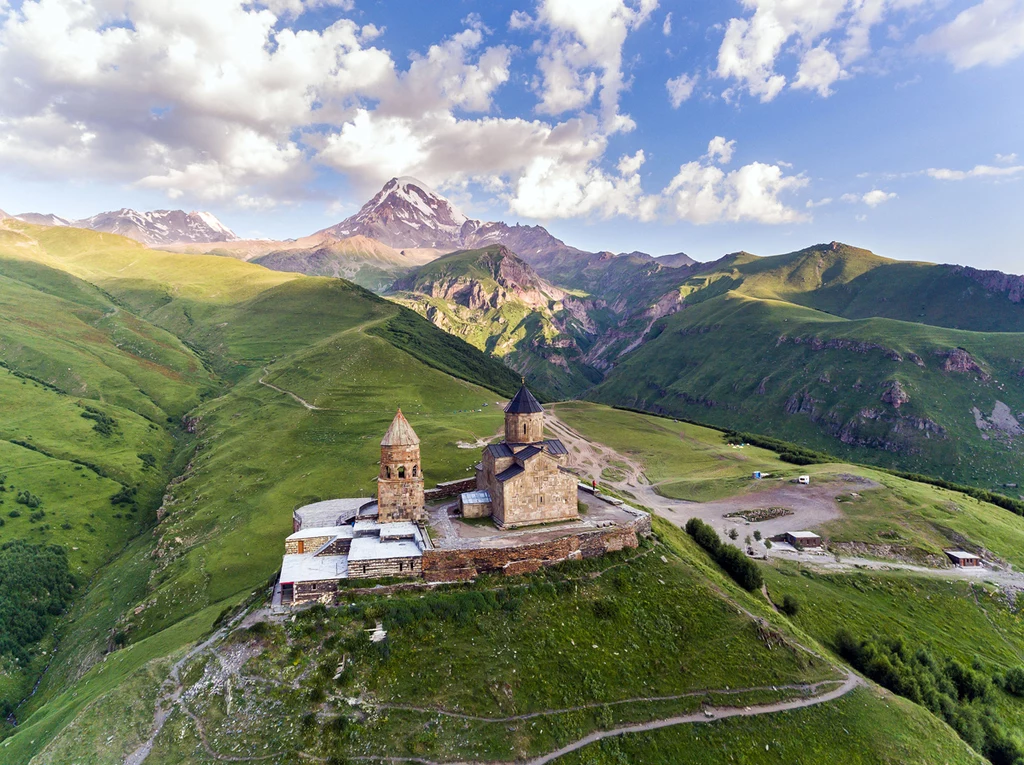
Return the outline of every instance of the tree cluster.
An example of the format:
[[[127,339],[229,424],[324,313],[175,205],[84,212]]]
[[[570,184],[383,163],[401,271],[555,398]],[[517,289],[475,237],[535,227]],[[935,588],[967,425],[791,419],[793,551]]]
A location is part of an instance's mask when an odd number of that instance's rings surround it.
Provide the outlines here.
[[[749,591],[759,590],[763,583],[762,575],[756,564],[739,549],[731,545],[722,542],[717,533],[711,526],[696,518],[691,518],[687,523],[685,529],[698,545],[705,549],[724,571],[738,584]]]

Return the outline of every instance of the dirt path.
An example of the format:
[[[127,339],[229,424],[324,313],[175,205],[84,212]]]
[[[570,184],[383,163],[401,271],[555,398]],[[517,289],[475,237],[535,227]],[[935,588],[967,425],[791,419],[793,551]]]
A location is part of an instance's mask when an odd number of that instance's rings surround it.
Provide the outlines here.
[[[767,479],[764,489],[723,499],[700,503],[668,498],[660,495],[644,474],[641,464],[605,445],[593,443],[550,412],[545,412],[546,426],[564,442],[570,453],[570,465],[590,480],[598,480],[614,489],[634,495],[637,502],[653,510],[660,516],[682,528],[690,517],[697,517],[715,527],[725,541],[729,541],[728,530],[735,528],[738,532],[737,546],[754,527],[765,537],[771,537],[788,530],[810,529],[843,516],[836,497],[845,493],[858,492],[877,487],[874,482],[856,475],[816,481],[810,487]],[[923,576],[963,581],[991,581],[1004,590],[1024,591],[1024,573],[987,567],[971,568],[932,568],[903,562],[833,555],[823,552],[800,552],[785,545],[776,545],[770,551],[761,543],[751,542],[759,554],[783,560],[794,560],[823,572],[847,572],[867,569],[877,571],[904,571]],[[728,518],[728,514],[766,507],[783,507],[792,510],[791,514],[749,525],[741,518]],[[601,471],[613,461],[628,466],[626,478],[616,481],[600,480]]]
[[[258,382],[267,387],[290,397],[309,410],[318,411],[322,411],[321,408],[311,404],[294,393],[278,387],[270,383],[266,382],[264,378],[269,373],[268,368],[263,367],[264,377],[263,377],[259,378]]]
[[[161,686],[163,693],[157,700],[154,715],[154,727],[148,739],[125,759],[123,765],[141,765],[147,758],[170,713],[178,703],[185,689],[180,679],[180,672],[186,663],[199,654],[206,651],[227,634],[245,616],[244,612],[234,617],[230,622],[214,632],[207,640],[194,647],[172,666],[168,677]]]
[[[865,682],[851,672],[840,686],[831,691],[809,698],[792,700],[748,707],[707,708],[701,712],[615,728],[604,731],[597,731],[551,753],[527,761],[528,765],[543,765],[598,741],[626,734],[646,732],[679,725],[704,723],[734,717],[749,717],[810,707],[840,698]]]

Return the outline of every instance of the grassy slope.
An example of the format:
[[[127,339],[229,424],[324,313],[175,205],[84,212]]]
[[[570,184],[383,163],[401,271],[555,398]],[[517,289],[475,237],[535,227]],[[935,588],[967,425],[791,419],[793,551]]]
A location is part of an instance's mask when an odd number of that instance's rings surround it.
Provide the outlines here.
[[[455,593],[508,592],[516,603],[461,613],[457,608],[407,620],[397,615],[451,596],[410,594],[384,600],[360,599],[365,617],[342,610],[304,616],[260,639],[238,635],[237,643],[263,652],[243,668],[254,684],[236,680],[232,692],[234,714],[226,715],[223,690],[205,684],[201,665],[185,673],[196,686],[190,703],[215,751],[234,754],[280,752],[279,761],[293,761],[300,749],[317,757],[338,753],[499,760],[547,751],[597,728],[697,709],[708,697],[716,703],[753,703],[787,696],[793,692],[769,687],[835,676],[828,665],[799,651],[769,647],[760,639],[752,621],[727,603],[734,599],[767,616],[764,607],[723,579],[679,533],[668,529],[669,546],[658,545],[624,567],[621,554],[519,579],[487,578]],[[566,709],[585,703],[614,705],[518,721],[465,721],[409,710],[373,714],[349,725],[343,741],[338,742],[325,722],[351,710],[344,698],[359,694],[370,703],[447,709],[489,717]],[[204,761],[192,723],[179,715],[171,719],[153,751],[153,762]],[[388,656],[346,641],[372,622],[381,612],[388,632]],[[673,701],[613,703],[638,697],[691,693],[698,695]],[[323,733],[304,732],[302,722],[308,712],[317,712]],[[328,681],[344,655],[350,669],[340,685]],[[91,718],[104,716],[113,727],[120,712],[96,709]],[[714,692],[728,688],[761,688],[732,697]],[[328,698],[323,705],[309,693],[313,687],[323,688]],[[104,725],[92,721],[88,730],[104,731]],[[305,678],[297,690],[290,681]]]
[[[816,574],[789,563],[762,567],[773,601],[780,602],[787,593],[800,600],[800,612],[790,621],[801,632],[831,648],[836,632],[843,627],[864,638],[871,635],[902,636],[912,645],[931,645],[937,655],[969,663],[978,658],[989,671],[1001,672],[1024,662],[1024,619],[1015,603],[984,582],[971,584],[905,574],[866,571],[846,574]],[[852,465],[821,465],[800,469],[823,475],[854,472],[883,484],[880,488],[861,492],[861,499],[841,502],[844,518],[830,522],[821,530],[834,540],[870,543],[901,542],[925,552],[937,552],[949,542],[941,529],[950,529],[1004,557],[1018,567],[1024,565],[1024,520],[1002,509],[950,491],[911,482]],[[645,464],[652,480],[670,480],[683,473],[698,482],[703,476],[716,481],[740,480],[721,476],[733,469],[745,471],[748,454],[726,446],[721,432],[660,418],[580,403],[560,405],[557,414],[583,434],[607,444]],[[667,759],[689,757],[706,735],[681,729],[674,733],[666,732],[627,738],[619,750],[610,743],[583,751],[601,763],[613,753],[626,758],[656,752]],[[734,740],[750,762],[772,761],[755,745],[759,736],[774,749],[791,745],[778,736],[786,727],[774,721],[721,723],[729,733],[711,734],[716,747]],[[861,762],[904,761],[897,755],[912,743],[895,726],[884,724],[885,735],[867,742],[839,737],[834,761],[812,748],[801,762],[842,762],[848,747],[868,745]],[[840,721],[852,717],[877,726],[882,714],[882,706],[862,693],[862,705],[842,701]],[[914,730],[950,731],[922,711],[895,699],[885,703],[905,707]],[[1024,721],[1024,704],[998,691],[995,701],[1005,718],[1019,725]],[[823,725],[825,710],[787,713],[786,719]],[[920,755],[924,762],[937,754]]]
[[[896,466],[991,488],[1006,482],[1024,482],[1019,471],[1022,442],[982,433],[975,424],[972,406],[990,415],[997,400],[1006,403],[1014,413],[1024,411],[1024,393],[1017,374],[1021,366],[1021,335],[966,332],[879,319],[849,321],[788,303],[752,298],[732,292],[698,303],[665,320],[658,335],[623,360],[591,395],[597,400],[680,415],[719,425],[756,431],[813,446],[847,458]],[[973,373],[943,372],[940,354],[959,347],[966,349],[992,378],[986,381]],[[884,390],[897,380],[911,399],[898,410],[881,400]],[[882,346],[859,350],[849,347],[815,350],[807,343],[791,342],[796,338]],[[923,368],[909,360],[914,352],[923,360]],[[937,424],[945,433],[936,432],[928,422]],[[903,361],[895,360],[889,351],[901,354]]]
[[[898,545],[906,547],[911,557],[939,556],[952,545],[974,544],[1018,567],[1024,567],[1024,519],[1004,509],[949,490],[909,481],[865,467],[847,464],[829,464],[799,467],[779,461],[772,452],[747,445],[740,450],[729,445],[722,431],[583,402],[557,404],[556,414],[588,438],[608,445],[645,465],[647,477],[664,496],[692,501],[706,501],[766,488],[766,483],[750,479],[752,470],[766,470],[782,481],[806,473],[817,481],[840,475],[859,475],[880,485],[876,488],[860,490],[857,497],[839,496],[843,517],[825,524],[818,530],[834,542],[855,542],[870,545]]]
[[[193,446],[200,447],[169,502],[170,515],[153,536],[142,537],[106,567],[73,611],[68,631],[38,693],[20,713],[21,732],[7,743],[23,762],[46,741],[41,731],[56,731],[99,694],[111,691],[120,680],[96,665],[113,629],[128,631],[132,648],[117,653],[122,678],[202,633],[227,602],[244,596],[265,581],[279,563],[281,540],[290,527],[290,511],[307,498],[371,493],[377,440],[399,404],[405,406],[424,440],[428,482],[463,476],[473,456],[454,447],[457,439],[492,434],[499,422],[494,393],[469,382],[456,381],[440,370],[450,365],[464,377],[510,392],[516,380],[504,367],[440,333],[421,319],[346,282],[281,274],[223,258],[155,253],[119,237],[20,226],[1,262],[9,270],[32,271],[43,292],[67,292],[69,284],[99,301],[98,315],[113,310],[174,347],[192,366],[192,389],[157,399],[148,384],[136,385],[148,399],[121,397],[154,417],[150,424],[125,409],[102,405],[118,418],[119,431],[106,443],[87,435],[80,447],[104,455],[112,471],[125,470],[132,452],[156,452],[169,461],[173,445],[160,414],[176,417],[228,380],[237,382],[228,394],[197,408],[199,434],[180,436],[179,460]],[[74,402],[39,383],[14,379],[13,385],[36,397],[31,416],[12,423],[55,449],[46,482],[62,482],[61,459],[80,455],[67,445],[71,432],[91,423],[75,415]],[[57,345],[52,355],[79,377],[87,371],[102,382],[105,366],[91,367],[74,354],[82,345],[68,342],[69,350]],[[264,374],[325,409],[313,412],[257,381]],[[104,547],[114,554],[137,529],[137,525]],[[395,336],[430,365],[385,341]],[[39,309],[43,327],[61,309]],[[22,342],[27,367],[37,340]],[[390,331],[394,320],[405,333]],[[76,551],[93,562],[89,550]],[[126,441],[139,430],[138,443]],[[156,412],[154,399],[167,407]],[[0,331],[13,331],[8,320]]]

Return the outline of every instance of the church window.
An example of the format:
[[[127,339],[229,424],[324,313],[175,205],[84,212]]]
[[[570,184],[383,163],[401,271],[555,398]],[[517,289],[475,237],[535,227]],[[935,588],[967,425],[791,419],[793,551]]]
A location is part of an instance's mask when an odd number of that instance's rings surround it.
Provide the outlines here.
[[[389,465],[387,468],[386,466],[386,474],[387,478],[391,479],[391,469]]]
[[[401,465],[398,469],[398,478],[403,479],[405,478],[405,467]]]
[[[525,422],[523,425],[523,435],[525,436],[527,433],[527,426]]]
[[[415,464],[412,468],[412,473],[413,477],[416,477],[418,473],[418,468]]]

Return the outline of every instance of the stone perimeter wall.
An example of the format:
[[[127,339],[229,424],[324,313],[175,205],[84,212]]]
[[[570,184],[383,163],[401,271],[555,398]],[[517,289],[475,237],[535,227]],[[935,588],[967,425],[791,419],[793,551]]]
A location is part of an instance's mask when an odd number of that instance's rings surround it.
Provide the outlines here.
[[[456,496],[464,492],[468,492],[476,490],[477,486],[477,479],[474,477],[437,484],[435,488],[425,490],[424,494],[426,500],[431,501],[448,497]]]
[[[504,548],[490,548],[459,550],[426,550],[422,560],[422,576],[429,582],[463,581],[472,579],[482,573],[500,571],[509,576],[537,571],[541,566],[550,566],[564,561],[595,557],[608,553],[638,546],[640,536],[651,535],[651,518],[645,512],[629,524],[572,535],[541,543]]]

